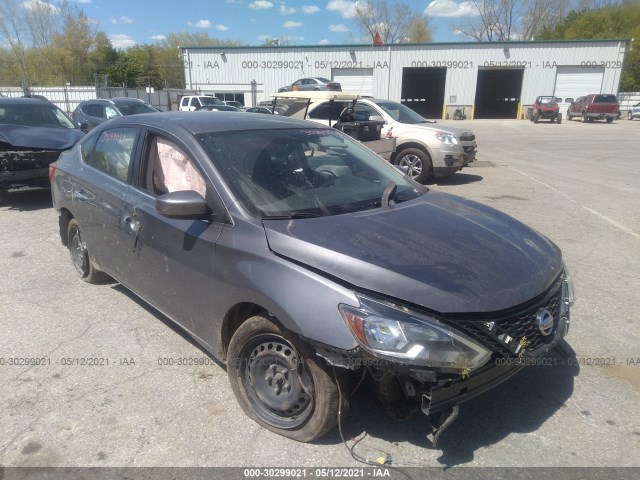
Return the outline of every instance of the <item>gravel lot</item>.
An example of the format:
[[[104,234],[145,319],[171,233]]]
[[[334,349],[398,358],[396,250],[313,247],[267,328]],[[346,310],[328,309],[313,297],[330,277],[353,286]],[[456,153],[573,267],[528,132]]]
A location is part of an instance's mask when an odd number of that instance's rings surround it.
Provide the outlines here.
[[[538,124],[522,121],[481,121],[442,122],[474,129],[480,149],[476,164],[451,178],[432,182],[432,188],[468,197],[509,213],[548,236],[561,247],[576,284],[577,295],[568,341],[581,365],[568,367],[561,356],[547,357],[555,366],[529,367],[507,383],[462,407],[459,418],[442,437],[440,449],[429,449],[424,437],[428,424],[422,415],[400,423],[390,420],[371,394],[363,392],[354,398],[344,430],[347,439],[367,433],[355,452],[370,459],[389,452],[395,465],[461,466],[640,466],[640,266],[640,183],[639,122]],[[57,232],[57,218],[47,190],[15,191],[0,203],[0,317],[3,327],[0,339],[0,412],[0,466],[357,466],[335,430],[315,444],[300,444],[272,434],[246,418],[230,392],[225,371],[160,314],[146,306],[118,284],[91,286],[78,280]],[[65,358],[94,357],[109,358],[109,366],[67,366]],[[158,359],[199,358],[210,364],[199,366],[161,366]],[[47,359],[41,366],[8,366],[9,358],[32,357]],[[605,365],[593,365],[595,358],[606,358]]]

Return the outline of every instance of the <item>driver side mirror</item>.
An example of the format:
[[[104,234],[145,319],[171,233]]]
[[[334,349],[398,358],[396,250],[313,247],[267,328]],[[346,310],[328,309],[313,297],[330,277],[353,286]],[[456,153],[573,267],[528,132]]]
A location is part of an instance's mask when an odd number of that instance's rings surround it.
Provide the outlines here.
[[[373,115],[369,116],[369,118],[370,121],[375,121],[379,122],[386,123],[383,117],[378,115]]]
[[[170,218],[187,219],[199,219],[203,217],[207,214],[207,207],[205,199],[198,193],[192,190],[172,192],[156,197],[156,209],[162,215]]]

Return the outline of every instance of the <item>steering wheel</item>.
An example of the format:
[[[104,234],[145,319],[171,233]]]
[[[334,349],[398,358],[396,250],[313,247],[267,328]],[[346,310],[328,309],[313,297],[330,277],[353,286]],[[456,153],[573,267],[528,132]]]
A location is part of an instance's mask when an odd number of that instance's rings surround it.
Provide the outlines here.
[[[336,174],[329,170],[323,170],[319,171],[315,171],[313,181],[314,187],[324,188],[330,186],[334,184],[337,178]]]

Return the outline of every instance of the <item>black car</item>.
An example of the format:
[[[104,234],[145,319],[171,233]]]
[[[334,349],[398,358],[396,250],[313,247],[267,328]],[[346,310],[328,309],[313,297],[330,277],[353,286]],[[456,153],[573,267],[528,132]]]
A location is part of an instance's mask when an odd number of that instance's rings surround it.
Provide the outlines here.
[[[84,135],[63,111],[49,101],[31,98],[4,98],[0,99],[0,189],[6,189],[12,186],[37,183],[47,178],[49,165],[56,160],[62,151],[69,149]]]
[[[377,386],[380,398],[389,409],[402,415],[418,410],[428,414],[434,426],[434,441],[455,416],[459,405],[516,374],[527,361],[555,346],[567,334],[573,289],[558,248],[551,241],[516,220],[484,205],[429,189],[413,181],[358,142],[333,128],[279,116],[181,112],[118,118],[93,130],[76,148],[63,154],[53,169],[52,198],[59,215],[60,234],[80,278],[95,283],[108,274],[180,325],[216,358],[225,363],[234,394],[248,416],[270,430],[300,441],[313,441],[334,427],[345,410],[353,385],[367,375]]]
[[[77,122],[81,129],[86,132],[90,131],[98,125],[108,120],[121,116],[145,113],[155,113],[160,110],[152,106],[139,99],[135,98],[121,97],[123,98],[101,99],[95,99],[82,101],[75,110],[72,115],[73,119]]]

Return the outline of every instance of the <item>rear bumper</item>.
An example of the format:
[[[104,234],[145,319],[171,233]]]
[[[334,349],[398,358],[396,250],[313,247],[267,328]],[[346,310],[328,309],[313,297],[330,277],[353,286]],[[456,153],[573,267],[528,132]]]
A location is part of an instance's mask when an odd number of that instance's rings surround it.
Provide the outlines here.
[[[615,119],[619,117],[620,113],[617,111],[615,112],[608,112],[604,113],[596,112],[586,112],[585,115],[588,118],[599,119],[603,119],[610,118]]]

